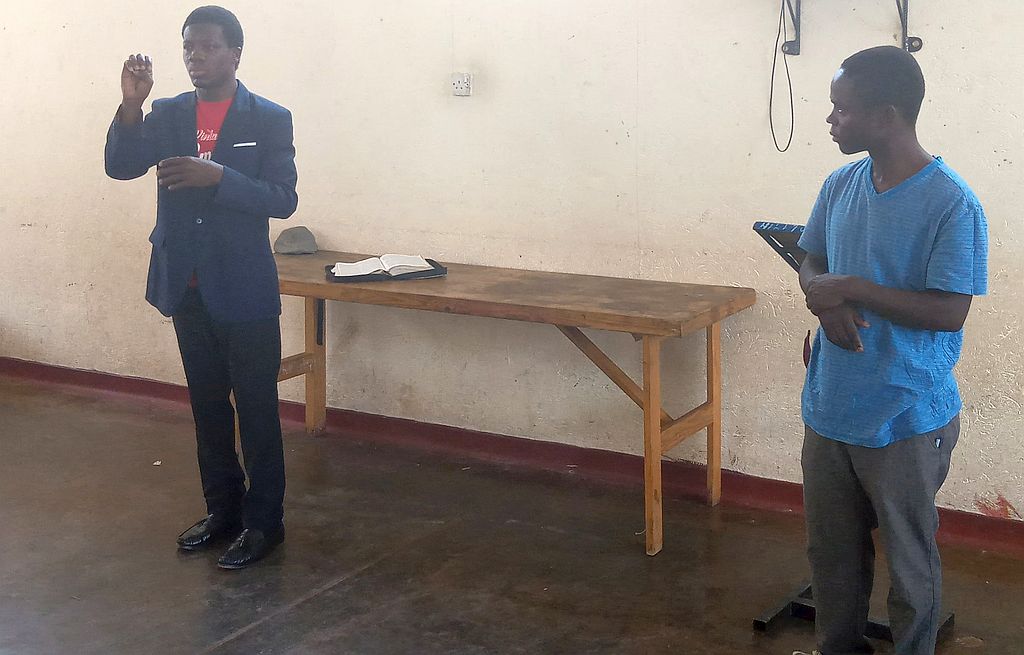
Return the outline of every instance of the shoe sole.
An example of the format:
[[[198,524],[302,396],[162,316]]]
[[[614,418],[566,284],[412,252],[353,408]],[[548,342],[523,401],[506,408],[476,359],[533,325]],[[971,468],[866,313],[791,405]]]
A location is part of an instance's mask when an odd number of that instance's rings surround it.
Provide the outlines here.
[[[178,544],[177,549],[182,552],[198,552],[209,549],[211,545],[207,544],[196,545],[194,546],[188,545]]]
[[[226,570],[237,570],[249,567],[261,561],[270,555],[273,551],[273,549],[260,557],[241,564],[228,564],[219,562],[218,560],[217,567]]]
[[[226,570],[237,570],[246,568],[268,557],[276,551],[280,545],[285,541],[281,538],[262,555],[258,558],[254,559],[242,564],[226,564],[219,561],[218,560],[217,567]]]
[[[226,543],[230,543],[233,539],[229,534],[225,534],[213,537],[201,543],[193,545],[177,543],[177,548],[182,551],[189,552],[197,552],[211,549],[216,546],[222,545]]]

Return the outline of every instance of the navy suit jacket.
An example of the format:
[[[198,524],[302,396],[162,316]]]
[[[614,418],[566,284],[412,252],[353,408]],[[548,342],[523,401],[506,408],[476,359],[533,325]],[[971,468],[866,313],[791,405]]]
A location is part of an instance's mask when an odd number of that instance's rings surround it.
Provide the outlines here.
[[[269,239],[269,217],[287,218],[297,209],[292,119],[289,110],[249,92],[240,81],[234,99],[224,121],[211,159],[224,166],[221,184],[211,188],[158,189],[156,225],[149,238],[152,244],[146,299],[166,316],[171,316],[180,304],[193,271],[198,275],[200,292],[211,317],[218,322],[238,322],[278,317],[281,306],[277,271]],[[105,169],[110,177],[123,180],[138,178],[166,157],[197,155],[196,93],[188,92],[172,98],[154,100],[151,113],[140,124],[125,126],[115,118],[108,131],[105,150]]]

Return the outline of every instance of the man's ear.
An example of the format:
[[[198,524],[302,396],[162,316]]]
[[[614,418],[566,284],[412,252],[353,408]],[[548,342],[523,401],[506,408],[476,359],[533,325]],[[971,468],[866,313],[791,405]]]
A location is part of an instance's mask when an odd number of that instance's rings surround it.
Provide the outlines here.
[[[880,125],[886,128],[890,128],[899,123],[902,119],[901,113],[895,106],[890,104],[891,105],[884,105],[878,109],[878,118]]]
[[[236,70],[239,68],[242,51],[242,47],[235,47],[234,50],[234,65]]]

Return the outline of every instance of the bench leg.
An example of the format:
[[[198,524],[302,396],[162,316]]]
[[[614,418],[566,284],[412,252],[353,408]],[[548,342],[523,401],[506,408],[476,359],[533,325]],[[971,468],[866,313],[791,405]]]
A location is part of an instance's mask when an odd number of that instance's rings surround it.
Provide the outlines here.
[[[712,421],[707,428],[707,481],[708,503],[713,506],[719,504],[721,497],[721,466],[722,448],[721,437],[722,421],[721,358],[720,323],[715,323],[707,328],[707,396],[712,414]]]
[[[326,424],[326,370],[325,327],[325,300],[306,297],[305,302],[305,353],[312,356],[312,367],[305,375],[305,411],[306,431],[311,434],[323,431]]]
[[[662,488],[661,465],[662,450],[660,353],[661,337],[643,336],[643,402],[644,424],[644,479],[645,497],[646,551],[648,555],[655,555],[662,550],[663,542]]]

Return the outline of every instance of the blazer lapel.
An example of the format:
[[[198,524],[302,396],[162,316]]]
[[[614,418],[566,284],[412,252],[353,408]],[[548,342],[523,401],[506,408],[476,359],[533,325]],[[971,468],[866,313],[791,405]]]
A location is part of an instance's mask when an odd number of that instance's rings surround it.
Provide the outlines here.
[[[233,145],[241,136],[250,133],[251,109],[251,94],[239,80],[235,97],[225,117],[211,158],[219,163],[224,163],[225,155],[232,151]]]
[[[175,129],[175,149],[177,156],[196,156],[198,152],[196,118],[196,96],[194,92],[185,95],[178,106]]]

